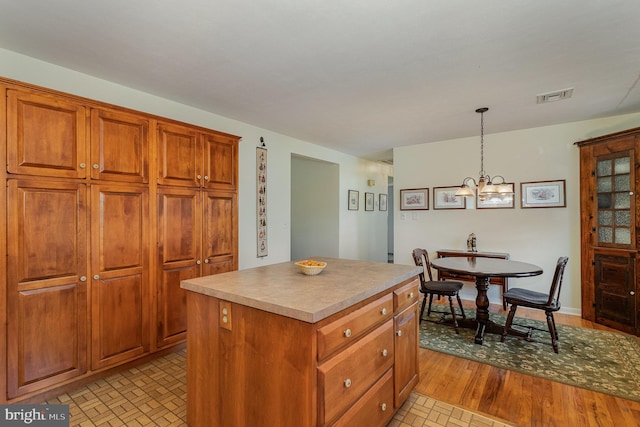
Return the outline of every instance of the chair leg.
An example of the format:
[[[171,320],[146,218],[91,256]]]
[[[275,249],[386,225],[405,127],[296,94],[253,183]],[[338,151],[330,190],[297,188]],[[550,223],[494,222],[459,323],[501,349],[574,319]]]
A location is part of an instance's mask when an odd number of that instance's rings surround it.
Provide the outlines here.
[[[427,299],[427,294],[424,294],[424,297],[421,306],[420,315],[419,320],[420,318],[420,323],[423,319],[423,315]]]
[[[453,302],[453,300],[451,296],[448,296],[450,308],[452,314],[453,322],[456,333],[457,334],[459,334],[458,324],[454,307]]]
[[[555,353],[559,353],[558,338],[557,332],[555,327],[555,323],[552,312],[546,312],[547,322],[547,323],[551,337],[552,343],[553,348]]]
[[[456,296],[461,312],[462,318],[465,319],[466,319],[466,315],[463,308],[462,304],[461,299],[458,293],[457,292]]]
[[[506,336],[511,327],[516,312],[517,306],[516,304],[512,304],[504,326],[503,332],[501,338],[501,342],[504,342]]]
[[[429,294],[429,301],[427,313],[427,316],[430,316],[431,312],[432,303],[433,299],[433,293]]]

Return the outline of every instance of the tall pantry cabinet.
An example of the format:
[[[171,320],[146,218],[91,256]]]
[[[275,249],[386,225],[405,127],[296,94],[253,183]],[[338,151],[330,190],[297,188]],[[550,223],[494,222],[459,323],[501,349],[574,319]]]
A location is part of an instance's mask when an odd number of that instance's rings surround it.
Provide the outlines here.
[[[72,387],[74,383],[109,369],[184,342],[186,327],[186,307],[179,280],[237,269],[237,137],[0,78],[4,97],[0,111],[3,115],[0,138],[2,157],[6,156],[6,170],[1,171],[3,199],[1,237],[6,236],[6,258],[6,276],[0,278],[6,301],[0,309],[7,330],[2,329],[3,391],[1,401],[18,402],[62,386]]]
[[[640,128],[636,128],[577,142],[580,149],[580,183],[581,237],[582,317],[589,320],[632,334],[640,335],[639,265],[640,234],[636,233],[640,225],[640,213],[636,201],[640,193],[640,175],[635,172],[640,166]]]

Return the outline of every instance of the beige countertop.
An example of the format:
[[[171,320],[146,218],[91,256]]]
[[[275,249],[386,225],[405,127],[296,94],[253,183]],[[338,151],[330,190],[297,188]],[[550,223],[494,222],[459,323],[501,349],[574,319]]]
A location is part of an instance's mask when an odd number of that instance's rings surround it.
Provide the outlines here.
[[[370,262],[332,258],[314,257],[313,259],[327,262],[327,266],[318,276],[303,275],[293,261],[197,278],[181,281],[181,287],[187,290],[289,317],[310,323],[314,323],[390,288],[422,272],[421,267],[406,265]]]

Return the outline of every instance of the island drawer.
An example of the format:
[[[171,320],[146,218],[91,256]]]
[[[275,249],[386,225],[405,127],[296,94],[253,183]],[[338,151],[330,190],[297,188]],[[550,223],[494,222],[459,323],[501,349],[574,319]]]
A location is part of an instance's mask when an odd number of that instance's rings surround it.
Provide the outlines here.
[[[394,309],[396,313],[401,311],[408,307],[414,303],[419,300],[419,281],[420,280],[416,279],[403,286],[399,288],[393,292],[394,304]]]
[[[318,340],[318,360],[321,360],[328,356],[336,350],[355,341],[364,333],[380,322],[392,317],[393,313],[393,299],[390,293],[349,314],[319,329],[317,334]]]
[[[318,378],[319,418],[321,426],[331,421],[353,405],[388,369],[392,368],[394,361],[394,349],[393,318],[389,320],[357,342],[318,367]]]
[[[371,427],[381,427],[386,426],[394,412],[393,402],[394,400],[393,369],[389,369],[382,378],[335,423],[334,422],[333,427],[351,427],[357,425]]]

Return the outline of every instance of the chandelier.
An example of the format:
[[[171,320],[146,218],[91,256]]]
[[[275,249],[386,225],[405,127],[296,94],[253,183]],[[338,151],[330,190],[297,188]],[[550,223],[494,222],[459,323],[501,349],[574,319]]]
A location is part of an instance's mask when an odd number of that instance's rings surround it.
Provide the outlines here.
[[[489,110],[486,106],[475,111],[481,115],[480,161],[480,168],[478,181],[471,177],[466,177],[454,196],[471,197],[476,196],[476,189],[479,200],[486,200],[497,199],[502,200],[513,197],[514,193],[511,185],[506,183],[504,178],[500,175],[495,175],[492,179],[484,170],[484,113]],[[473,188],[469,187],[469,182],[473,182]]]

